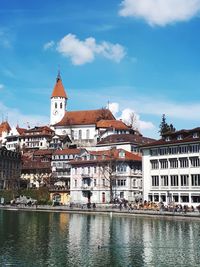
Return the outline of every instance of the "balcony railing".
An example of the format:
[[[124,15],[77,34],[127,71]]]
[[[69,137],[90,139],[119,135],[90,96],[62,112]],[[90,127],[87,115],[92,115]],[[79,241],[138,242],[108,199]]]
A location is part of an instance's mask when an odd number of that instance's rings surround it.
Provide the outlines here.
[[[92,186],[87,184],[83,184],[81,187],[82,191],[89,191],[93,190],[93,187]]]
[[[51,192],[65,192],[70,190],[70,187],[50,187],[49,190]]]

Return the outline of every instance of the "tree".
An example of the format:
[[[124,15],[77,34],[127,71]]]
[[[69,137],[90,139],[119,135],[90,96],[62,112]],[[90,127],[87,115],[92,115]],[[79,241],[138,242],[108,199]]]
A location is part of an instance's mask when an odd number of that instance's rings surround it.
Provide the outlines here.
[[[104,157],[101,162],[100,160],[99,162],[99,166],[103,177],[106,181],[105,185],[104,186],[109,188],[110,194],[110,202],[111,204],[114,200],[114,196],[113,187],[115,185],[116,181],[116,174],[117,158],[115,154],[116,149],[112,148],[114,149],[110,149],[107,154],[106,152],[103,156]]]
[[[169,125],[166,121],[166,117],[164,113],[162,116],[161,124],[160,122],[159,130],[160,136],[162,136],[167,133],[171,133],[176,131],[176,130],[172,123],[170,124]]]

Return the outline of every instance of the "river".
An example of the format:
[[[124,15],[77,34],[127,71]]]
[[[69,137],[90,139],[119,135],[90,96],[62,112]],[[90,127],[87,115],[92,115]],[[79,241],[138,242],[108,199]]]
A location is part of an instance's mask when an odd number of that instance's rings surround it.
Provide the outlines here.
[[[135,267],[148,266],[162,267],[175,266],[200,266],[200,222],[196,221],[165,219],[136,217],[129,217],[102,215],[72,214],[65,213],[51,212],[12,211],[0,210],[0,266],[29,267],[44,267],[48,266],[69,267],[75,266],[92,267],[98,266],[107,267],[125,267],[131,266]]]

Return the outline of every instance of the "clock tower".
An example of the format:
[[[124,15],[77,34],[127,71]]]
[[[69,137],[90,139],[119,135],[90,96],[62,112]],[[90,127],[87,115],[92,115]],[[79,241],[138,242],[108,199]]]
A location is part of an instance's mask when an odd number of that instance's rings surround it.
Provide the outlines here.
[[[50,121],[50,125],[53,125],[57,123],[62,119],[65,114],[66,109],[67,99],[68,99],[63,85],[62,82],[60,72],[58,72],[58,73],[55,86],[54,87],[51,97],[51,102]]]

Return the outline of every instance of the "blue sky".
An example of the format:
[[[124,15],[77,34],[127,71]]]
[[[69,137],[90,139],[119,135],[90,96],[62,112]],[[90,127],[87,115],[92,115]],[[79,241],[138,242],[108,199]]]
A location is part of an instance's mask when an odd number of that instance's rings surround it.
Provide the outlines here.
[[[158,137],[158,127],[163,113],[165,113],[168,122],[173,124],[178,129],[200,126],[200,72],[200,0],[100,0],[45,0],[41,1],[37,0],[1,0],[0,6],[0,116],[8,119],[11,125],[18,123],[24,128],[28,121],[31,125],[49,123],[50,97],[55,81],[59,64],[63,83],[69,96],[68,105],[68,110],[94,109],[106,106],[108,101],[117,118],[128,120],[129,113],[135,111],[138,121],[138,126],[144,135],[152,137]]]

